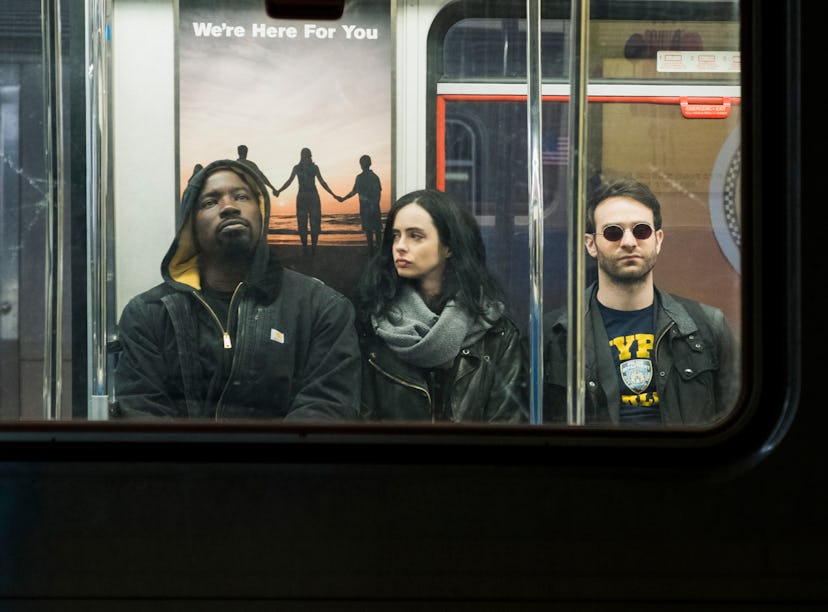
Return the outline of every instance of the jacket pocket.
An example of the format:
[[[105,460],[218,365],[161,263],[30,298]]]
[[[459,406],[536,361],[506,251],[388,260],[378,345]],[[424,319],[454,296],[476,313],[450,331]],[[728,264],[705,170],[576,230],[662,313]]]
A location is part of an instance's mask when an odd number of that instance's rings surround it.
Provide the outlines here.
[[[709,373],[715,373],[718,367],[712,351],[708,350],[703,340],[692,337],[687,338],[682,350],[676,353],[673,366],[682,380],[686,381],[690,381]]]

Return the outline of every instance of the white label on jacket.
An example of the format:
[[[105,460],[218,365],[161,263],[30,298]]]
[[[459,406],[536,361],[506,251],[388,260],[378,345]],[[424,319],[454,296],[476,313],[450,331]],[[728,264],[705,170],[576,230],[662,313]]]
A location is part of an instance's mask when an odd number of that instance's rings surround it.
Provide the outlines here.
[[[285,340],[284,334],[280,331],[272,328],[270,334],[270,340],[283,344]]]

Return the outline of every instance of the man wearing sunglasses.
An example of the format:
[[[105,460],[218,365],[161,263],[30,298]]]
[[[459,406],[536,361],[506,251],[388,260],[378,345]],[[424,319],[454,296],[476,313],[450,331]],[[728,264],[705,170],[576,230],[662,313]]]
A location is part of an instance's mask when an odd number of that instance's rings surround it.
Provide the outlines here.
[[[602,185],[587,202],[585,244],[588,253],[597,261],[598,281],[587,288],[584,324],[585,344],[585,424],[608,424],[629,426],[708,425],[733,408],[739,389],[739,366],[734,337],[720,309],[661,291],[654,285],[653,272],[664,239],[660,203],[646,184],[630,179],[621,179]],[[567,310],[560,309],[544,316],[545,356],[544,422],[567,422]]]

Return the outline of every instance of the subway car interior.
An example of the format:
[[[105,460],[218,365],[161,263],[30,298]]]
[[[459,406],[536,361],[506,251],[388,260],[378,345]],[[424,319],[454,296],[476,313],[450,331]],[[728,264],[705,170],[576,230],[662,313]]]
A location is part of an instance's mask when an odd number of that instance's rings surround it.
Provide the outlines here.
[[[822,199],[814,191],[821,119],[806,67],[818,64],[814,16],[797,0],[0,0],[0,607],[4,610],[703,610],[811,611],[828,607],[828,478],[820,378],[825,340],[816,312],[820,303]]]

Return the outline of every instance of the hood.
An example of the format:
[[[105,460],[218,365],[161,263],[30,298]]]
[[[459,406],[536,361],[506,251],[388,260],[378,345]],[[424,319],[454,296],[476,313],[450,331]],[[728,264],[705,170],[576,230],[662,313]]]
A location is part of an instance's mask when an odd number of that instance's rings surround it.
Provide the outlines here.
[[[261,277],[267,266],[269,255],[267,240],[267,231],[270,214],[270,200],[265,186],[259,175],[251,168],[240,162],[232,160],[219,160],[211,163],[194,173],[189,180],[181,199],[181,211],[180,222],[174,239],[161,264],[161,273],[164,280],[179,290],[202,289],[199,270],[199,256],[193,231],[193,216],[198,197],[207,178],[217,170],[229,170],[235,172],[251,187],[258,198],[262,219],[262,230],[248,277],[254,279]]]

